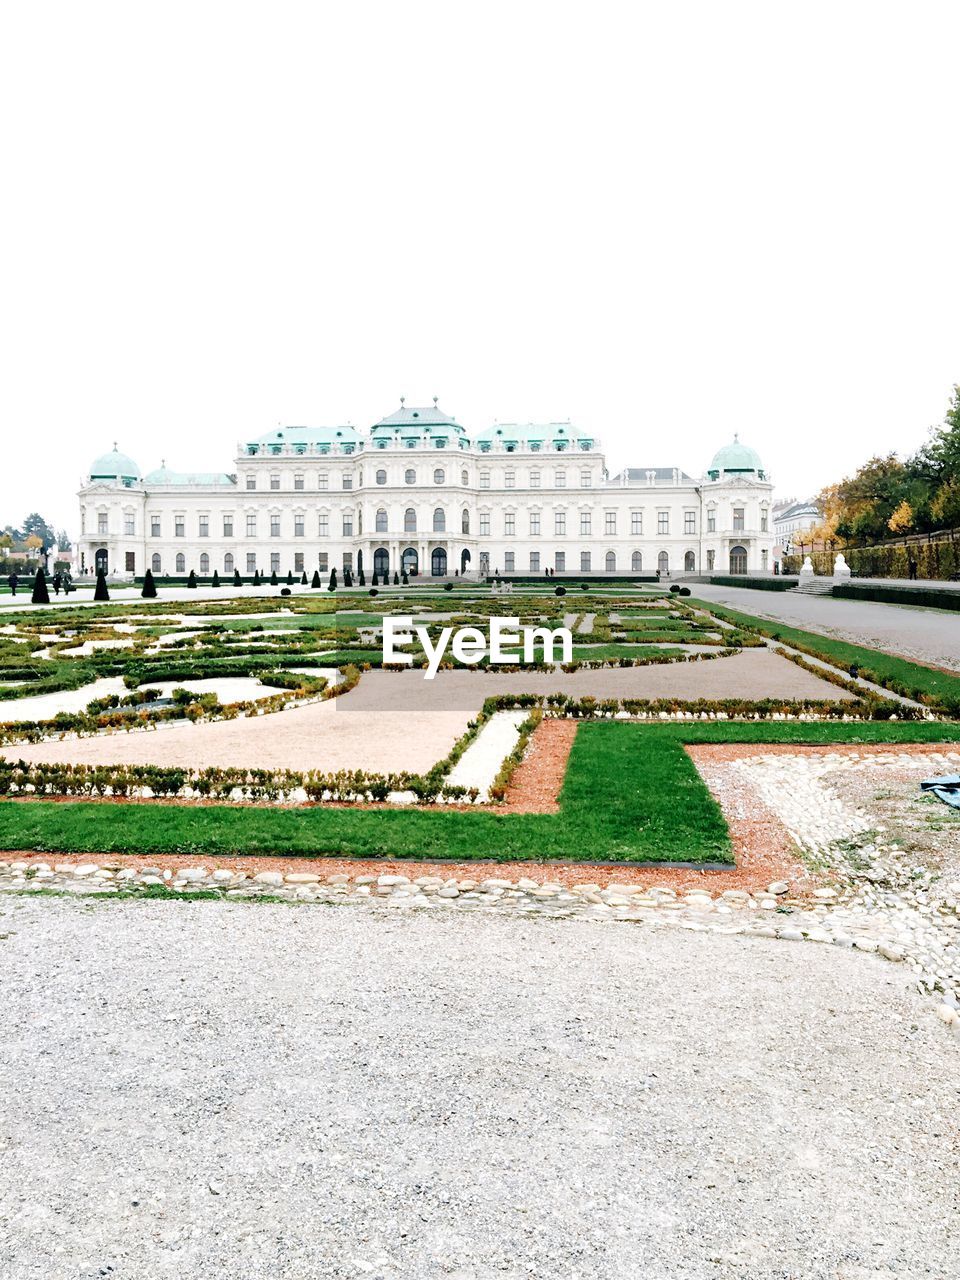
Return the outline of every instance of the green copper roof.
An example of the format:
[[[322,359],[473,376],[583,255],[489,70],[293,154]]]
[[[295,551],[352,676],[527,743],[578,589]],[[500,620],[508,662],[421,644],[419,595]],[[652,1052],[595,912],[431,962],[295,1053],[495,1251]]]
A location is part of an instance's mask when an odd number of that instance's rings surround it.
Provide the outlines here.
[[[194,486],[198,487],[216,485],[223,486],[235,483],[230,476],[224,473],[182,473],[173,471],[164,465],[144,476],[144,483],[149,486]]]
[[[92,463],[89,474],[90,480],[113,480],[120,479],[127,482],[137,481],[141,477],[136,463],[126,455],[118,451],[115,443],[112,451],[99,457]]]
[[[477,443],[481,451],[488,451],[493,443],[498,442],[505,448],[524,446],[536,449],[540,447],[544,449],[565,448],[572,446],[591,447],[594,437],[567,422],[540,424],[498,424],[480,433],[477,437]]]
[[[426,437],[436,440],[455,438],[461,446],[465,441],[464,428],[440,408],[435,400],[432,407],[406,407],[402,400],[400,409],[376,423],[371,432],[371,439],[382,447],[386,439],[409,440]]]
[[[734,442],[721,448],[715,455],[708,469],[708,474],[715,477],[725,473],[756,473],[762,477],[764,471],[762,462],[756,451],[741,443],[735,434]]]
[[[315,446],[334,446],[357,445],[359,438],[356,429],[351,426],[321,427],[288,426],[279,428],[258,437],[247,445],[248,451],[264,446],[268,451],[273,446],[278,452],[287,447],[293,448]]]

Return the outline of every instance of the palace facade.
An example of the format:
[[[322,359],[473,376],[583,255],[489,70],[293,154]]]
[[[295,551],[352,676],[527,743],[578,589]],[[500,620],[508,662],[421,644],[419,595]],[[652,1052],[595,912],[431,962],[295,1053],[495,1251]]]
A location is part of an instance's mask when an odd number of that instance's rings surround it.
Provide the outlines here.
[[[634,574],[759,573],[773,568],[772,486],[756,453],[736,440],[719,450],[699,480],[671,467],[629,467],[609,477],[599,440],[567,423],[498,425],[473,436],[436,405],[412,408],[402,404],[365,434],[352,427],[283,427],[238,445],[233,473],[211,474],[160,468],[143,475],[133,460],[114,449],[95,461],[80,491],[79,571],[122,577],[153,575],[243,575],[340,570],[476,577],[492,573],[534,575]]]

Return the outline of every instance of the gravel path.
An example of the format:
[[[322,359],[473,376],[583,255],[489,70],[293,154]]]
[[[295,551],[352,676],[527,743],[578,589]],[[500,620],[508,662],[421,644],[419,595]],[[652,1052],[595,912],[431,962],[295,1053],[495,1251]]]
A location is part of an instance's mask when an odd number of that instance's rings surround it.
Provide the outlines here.
[[[858,953],[641,925],[596,926],[576,921],[401,917],[374,912],[230,903],[89,902],[18,897],[0,902],[3,956],[11,974],[0,1010],[0,1090],[4,1157],[0,1164],[0,1275],[18,1280],[373,1277],[537,1278],[802,1280],[956,1276],[956,1039],[907,988],[904,969]]]
[[[0,752],[6,758],[80,763],[233,766],[330,770],[360,768],[375,772],[424,771],[446,756],[488,697],[501,693],[567,693],[574,696],[657,698],[763,698],[844,700],[852,696],[764,648],[751,648],[731,656],[696,662],[545,673],[534,671],[500,672],[440,671],[432,682],[424,679],[422,671],[386,672],[378,669],[365,672],[354,690],[336,699],[289,706],[281,713],[242,719],[194,724],[177,721],[148,732],[112,733],[31,744],[17,743]]]
[[[697,583],[693,588],[694,594],[705,601],[720,603],[763,618],[779,620],[795,626],[903,656],[960,671],[960,620],[955,612],[787,592],[724,587]]]

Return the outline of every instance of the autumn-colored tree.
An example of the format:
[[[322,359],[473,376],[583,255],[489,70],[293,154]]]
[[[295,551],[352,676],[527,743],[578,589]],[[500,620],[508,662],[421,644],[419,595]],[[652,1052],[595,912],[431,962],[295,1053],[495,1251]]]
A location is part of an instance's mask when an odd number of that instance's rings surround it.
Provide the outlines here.
[[[914,523],[914,512],[909,502],[902,500],[891,515],[887,523],[889,530],[895,534],[903,534],[909,532]]]

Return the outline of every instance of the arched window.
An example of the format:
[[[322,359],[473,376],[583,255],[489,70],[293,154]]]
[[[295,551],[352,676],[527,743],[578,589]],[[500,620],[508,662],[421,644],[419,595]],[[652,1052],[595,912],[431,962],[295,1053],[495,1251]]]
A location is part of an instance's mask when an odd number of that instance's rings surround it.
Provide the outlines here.
[[[669,557],[667,551],[661,551],[658,556],[658,571],[663,574],[669,572]]]
[[[461,473],[461,482],[463,486],[467,486],[469,482],[469,477],[468,472],[465,468]]]
[[[632,552],[631,567],[633,572],[638,572],[642,570],[642,554],[639,550]]]
[[[441,468],[436,468],[433,473],[433,481],[435,485],[442,485],[445,480],[445,471]]]
[[[381,508],[377,510],[375,518],[375,532],[383,532],[387,531],[387,513],[385,509]]]
[[[386,484],[387,480],[387,474],[385,469],[378,469],[375,474],[376,484],[381,486]]]
[[[695,572],[695,554],[692,550],[685,553],[684,562],[684,568],[685,572]]]
[[[461,529],[463,534],[470,534],[470,517],[468,509],[464,508],[462,511],[461,524]]]
[[[389,570],[389,554],[386,548],[377,548],[374,553],[374,559],[373,563],[374,573],[380,576],[386,575]]]
[[[182,575],[185,571],[185,557],[183,553],[178,553],[176,556],[176,572]]]
[[[227,574],[233,574],[235,566],[234,555],[228,552],[224,557],[224,572]]]
[[[412,508],[407,508],[404,514],[404,531],[408,532],[417,531],[416,511]]]
[[[431,570],[432,576],[440,577],[446,575],[447,569],[447,557],[445,549],[441,547],[433,550],[431,557]]]
[[[607,551],[605,558],[605,571],[609,573],[616,571],[616,554],[612,551]]]
[[[414,485],[416,482],[416,471],[412,468],[405,469],[404,478],[405,484],[410,485]]]
[[[153,553],[151,560],[151,569],[152,573],[157,574],[161,572],[161,558],[159,554]]]
[[[745,574],[747,571],[747,552],[745,547],[737,545],[730,548],[730,570],[731,574]]]
[[[200,572],[203,576],[209,574],[210,568],[209,554],[205,552],[200,555]]]
[[[436,508],[433,513],[433,532],[445,532],[445,512],[443,508]]]

